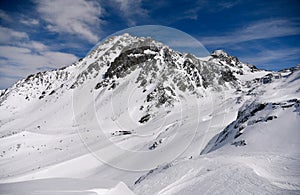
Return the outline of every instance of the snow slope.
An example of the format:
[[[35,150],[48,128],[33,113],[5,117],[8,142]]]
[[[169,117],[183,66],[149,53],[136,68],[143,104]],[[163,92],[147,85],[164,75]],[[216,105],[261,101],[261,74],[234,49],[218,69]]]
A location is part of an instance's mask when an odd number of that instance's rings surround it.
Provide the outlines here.
[[[112,37],[105,41],[77,63],[59,70],[48,71],[29,76],[1,93],[0,100],[0,184],[0,194],[17,194],[25,192],[29,194],[219,194],[239,194],[243,193],[266,194],[300,193],[299,170],[299,138],[299,72],[299,67],[279,72],[260,70],[251,65],[240,62],[237,58],[219,50],[204,58],[198,58],[190,54],[182,54],[150,38],[136,37],[125,34],[120,36]]]

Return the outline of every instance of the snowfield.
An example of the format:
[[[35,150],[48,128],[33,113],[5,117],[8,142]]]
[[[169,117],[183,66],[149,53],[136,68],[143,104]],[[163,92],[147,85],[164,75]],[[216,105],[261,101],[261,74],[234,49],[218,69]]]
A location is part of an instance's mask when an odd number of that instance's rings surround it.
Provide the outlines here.
[[[0,92],[0,194],[99,194],[103,195],[154,194],[300,194],[300,69],[299,65],[287,70],[276,72],[260,70],[251,65],[240,62],[237,58],[219,50],[204,58],[198,58],[189,54],[181,54],[150,38],[135,37],[126,34],[109,38],[78,62],[63,69],[38,73],[20,81],[5,91]]]

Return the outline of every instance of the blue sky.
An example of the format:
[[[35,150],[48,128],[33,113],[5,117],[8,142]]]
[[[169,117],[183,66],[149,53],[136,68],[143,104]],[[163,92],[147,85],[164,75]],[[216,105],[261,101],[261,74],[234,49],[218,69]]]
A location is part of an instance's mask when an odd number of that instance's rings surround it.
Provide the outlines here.
[[[90,49],[95,46],[97,42],[118,31],[131,27],[143,25],[160,25],[175,28],[190,35],[202,43],[208,51],[223,49],[231,55],[238,56],[240,60],[253,64],[260,68],[275,70],[291,67],[300,63],[300,0],[275,0],[271,1],[249,0],[214,0],[167,0],[163,1],[141,0],[36,0],[29,1],[19,0],[1,0],[0,7],[0,89],[7,88],[21,78],[33,73],[69,65],[78,59],[85,56]]]

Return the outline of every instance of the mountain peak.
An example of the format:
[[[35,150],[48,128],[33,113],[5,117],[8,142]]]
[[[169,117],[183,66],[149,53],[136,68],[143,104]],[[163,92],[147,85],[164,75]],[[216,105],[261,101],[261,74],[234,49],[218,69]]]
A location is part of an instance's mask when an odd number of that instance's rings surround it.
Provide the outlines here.
[[[211,54],[211,56],[216,57],[229,57],[229,56],[225,51],[220,49],[221,50],[214,50]]]
[[[162,43],[155,40],[150,37],[139,37],[131,35],[128,33],[123,33],[125,34],[117,35],[109,37],[103,41],[98,43],[94,48],[92,48],[88,55],[92,58],[97,58],[97,56],[101,56],[106,52],[109,50],[113,50],[117,53],[127,50],[144,46],[151,46],[162,47],[163,45]],[[101,55],[96,55],[99,54]]]

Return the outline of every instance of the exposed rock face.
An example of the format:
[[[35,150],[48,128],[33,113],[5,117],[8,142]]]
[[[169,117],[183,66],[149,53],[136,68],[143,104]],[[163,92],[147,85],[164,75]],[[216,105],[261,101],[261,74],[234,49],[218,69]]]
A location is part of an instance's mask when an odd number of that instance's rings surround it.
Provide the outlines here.
[[[140,46],[142,47],[135,48],[122,52],[111,64],[104,76],[106,79],[106,77],[113,78],[113,76],[116,76],[117,78],[126,76],[129,72],[134,70],[136,68],[135,65],[141,64],[146,62],[148,60],[153,60],[155,55],[155,52],[158,52],[158,48],[154,47],[146,46]],[[145,52],[149,50],[149,53]]]

